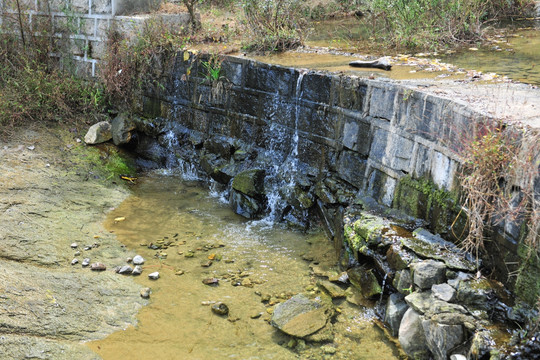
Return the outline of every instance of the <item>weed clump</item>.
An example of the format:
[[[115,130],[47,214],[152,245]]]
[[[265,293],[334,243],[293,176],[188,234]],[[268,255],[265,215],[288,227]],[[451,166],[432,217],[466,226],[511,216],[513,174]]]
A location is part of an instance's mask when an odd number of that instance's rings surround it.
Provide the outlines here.
[[[278,52],[293,49],[303,44],[305,32],[307,28],[307,23],[303,15],[303,2],[298,0],[268,0],[264,1],[254,0],[243,0],[242,4],[248,29],[252,36],[245,44],[245,48],[250,51],[274,51]]]
[[[435,49],[445,44],[457,44],[484,40],[484,24],[511,16],[524,15],[533,8],[533,0],[498,0],[494,1],[480,0],[373,0],[370,5],[371,16],[366,18],[376,30],[373,40],[383,42],[388,45],[396,48],[421,49]]]

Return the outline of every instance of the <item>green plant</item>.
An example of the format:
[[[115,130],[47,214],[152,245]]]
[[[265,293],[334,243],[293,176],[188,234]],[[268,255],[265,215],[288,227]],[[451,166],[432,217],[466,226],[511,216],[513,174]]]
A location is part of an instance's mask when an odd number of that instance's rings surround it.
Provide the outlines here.
[[[113,27],[108,34],[106,55],[101,67],[99,75],[110,98],[112,103],[125,110],[140,110],[142,90],[152,90],[158,93],[163,90],[163,85],[160,81],[169,61],[173,60],[173,54],[180,50],[184,49],[187,39],[183,29],[175,29],[170,27],[159,18],[150,18],[141,28],[137,29],[133,37],[129,38]]]
[[[307,21],[302,17],[303,9],[303,2],[298,0],[243,0],[242,4],[249,31],[252,36],[249,41],[245,44],[245,48],[249,50],[260,51],[283,51],[289,49],[295,48],[302,44],[307,26]]]
[[[489,21],[511,15],[523,14],[528,11],[532,2],[528,0],[498,0],[494,1],[482,0],[372,0],[371,5],[372,16],[365,19],[371,22],[371,26],[375,29],[373,40],[378,42],[383,41],[389,45],[398,48],[437,48],[446,44],[453,44],[480,40],[484,37],[482,25]]]
[[[468,234],[462,243],[463,248],[477,252],[483,248],[487,229],[494,225],[518,221],[527,223],[527,233],[523,241],[532,254],[536,254],[540,248],[538,233],[540,221],[540,209],[534,189],[539,173],[540,134],[531,129],[515,125],[508,129],[503,123],[486,120],[478,123],[473,134],[463,136],[458,154],[463,164],[460,179],[460,184],[463,191],[463,205],[468,217]]]

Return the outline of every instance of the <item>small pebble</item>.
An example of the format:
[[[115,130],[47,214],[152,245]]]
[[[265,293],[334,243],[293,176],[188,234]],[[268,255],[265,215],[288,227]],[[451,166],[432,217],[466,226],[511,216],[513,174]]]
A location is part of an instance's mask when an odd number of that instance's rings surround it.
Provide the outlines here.
[[[140,290],[140,295],[143,299],[147,299],[150,298],[151,290],[150,288],[144,288]]]
[[[153,280],[157,280],[160,277],[159,272],[155,272],[151,273],[148,275],[149,279]]]
[[[176,273],[174,274],[179,276],[184,274],[185,272],[182,270],[178,270],[175,272]]]
[[[134,265],[143,265],[145,261],[143,257],[139,255],[136,255],[132,260]]]
[[[106,266],[104,264],[97,262],[99,263],[95,263],[91,264],[90,269],[94,271],[104,271],[106,270]]]
[[[74,254],[74,256],[80,256],[81,254],[81,252],[80,251],[76,251]]]
[[[78,246],[78,244],[76,243],[72,243],[71,246],[72,249],[76,249]]]
[[[78,263],[79,262],[78,259],[75,258],[71,261],[71,265],[74,265]]]
[[[82,265],[81,263],[82,267],[86,267],[90,264],[90,260],[89,258],[85,258],[82,263]]]
[[[229,309],[227,305],[221,302],[220,302],[213,304],[211,307],[212,312],[219,315],[228,315],[229,311]]]
[[[125,266],[119,267],[121,268],[117,271],[119,274],[126,275],[132,274],[133,270],[133,268],[132,267],[128,265],[123,265]]]
[[[131,274],[136,276],[141,274],[143,270],[141,266],[139,265],[135,266],[135,267],[132,272],[133,273]]]
[[[127,263],[131,263],[133,260],[134,259],[130,257],[129,256],[126,260]]]

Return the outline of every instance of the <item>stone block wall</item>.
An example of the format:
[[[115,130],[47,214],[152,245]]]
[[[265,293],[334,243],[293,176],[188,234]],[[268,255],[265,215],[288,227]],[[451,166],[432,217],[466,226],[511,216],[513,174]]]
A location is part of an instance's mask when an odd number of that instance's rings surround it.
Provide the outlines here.
[[[151,15],[132,15],[151,12],[159,7],[161,0],[19,0],[22,15],[23,31],[35,34],[51,34],[67,53],[71,54],[76,66],[77,74],[88,76],[95,76],[98,69],[97,64],[104,58],[106,47],[106,40],[111,26],[115,23],[118,29],[125,32],[127,36],[133,36],[143,23],[149,19]],[[0,31],[13,33],[19,36],[20,32],[17,3],[15,0],[0,0]],[[189,21],[189,14],[176,14],[174,15],[160,15],[167,24],[178,26],[187,25]]]
[[[179,55],[160,81],[165,87],[148,90],[143,101],[148,117],[159,116],[186,127],[209,139],[217,137],[238,140],[255,148],[269,149],[286,154],[293,153],[293,138],[298,134],[298,164],[311,183],[303,188],[318,198],[316,202],[338,217],[342,208],[355,201],[349,194],[360,194],[374,198],[378,203],[403,210],[430,223],[431,229],[450,239],[464,228],[465,219],[456,203],[459,192],[457,175],[461,164],[454,149],[459,149],[463,138],[459,133],[474,133],[476,122],[485,120],[486,116],[470,109],[466,103],[421,92],[392,81],[363,79],[358,77],[297,69],[265,64],[239,57],[226,57],[222,63],[220,81],[212,82],[201,63],[206,57]],[[501,224],[489,245],[487,265],[496,268],[502,281],[518,269],[519,259],[517,252],[520,236],[520,224]],[[340,234],[339,223],[331,234]],[[348,189],[335,191],[336,186]],[[335,224],[334,220],[326,220],[330,224]]]

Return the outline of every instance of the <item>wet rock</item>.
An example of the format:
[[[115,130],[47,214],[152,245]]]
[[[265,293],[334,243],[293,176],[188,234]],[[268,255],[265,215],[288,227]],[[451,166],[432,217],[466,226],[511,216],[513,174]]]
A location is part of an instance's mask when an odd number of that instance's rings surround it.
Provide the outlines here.
[[[159,272],[155,272],[148,274],[148,278],[152,280],[156,280],[159,279],[160,275]]]
[[[410,266],[413,271],[413,283],[421,289],[430,289],[434,284],[438,284],[442,283],[446,281],[446,268],[445,264],[439,261],[431,260],[423,260],[425,261],[417,262]]]
[[[136,255],[132,260],[134,265],[143,265],[145,261],[143,257],[139,255]]]
[[[90,269],[94,271],[105,271],[106,269],[106,265],[102,264],[104,263],[94,263],[90,265]]]
[[[136,126],[130,118],[128,114],[124,113],[119,115],[112,120],[111,127],[111,133],[113,141],[116,146],[129,143],[132,138]]]
[[[337,199],[327,186],[322,182],[318,182],[315,187],[314,190],[315,195],[326,204],[333,204],[337,203]]]
[[[219,283],[219,279],[215,278],[207,278],[202,280],[202,283],[206,285],[218,285]]]
[[[394,287],[399,293],[407,295],[411,293],[413,289],[412,288],[412,277],[409,269],[405,269],[396,273],[393,281],[393,285]]]
[[[327,323],[328,319],[327,310],[319,303],[311,300],[304,295],[299,294],[276,306],[273,313],[271,323],[280,330],[292,336],[303,338],[316,332],[324,327]]]
[[[403,295],[396,293],[390,295],[387,305],[385,315],[385,321],[388,325],[393,336],[397,338],[401,321],[405,313],[409,307],[405,301]]]
[[[257,169],[251,169],[239,173],[233,178],[232,188],[239,192],[240,192],[251,197],[255,197],[264,193],[264,186],[265,170]]]
[[[102,143],[108,141],[112,139],[111,124],[107,121],[102,121],[91,126],[88,130],[84,138],[85,144],[92,145]]]
[[[334,346],[328,345],[323,345],[322,347],[321,345],[321,350],[326,354],[334,354],[338,351],[337,350]]]
[[[403,238],[401,241],[402,245],[424,258],[439,260],[445,263],[448,268],[456,270],[467,271],[473,271],[477,268],[475,263],[470,255],[464,256],[461,250],[454,244],[441,238],[439,235],[435,235],[424,229],[420,228],[413,232],[413,237],[409,238]]]
[[[234,140],[230,138],[219,136],[215,136],[205,141],[203,147],[209,152],[218,155],[223,158],[228,160],[234,152]]]
[[[455,348],[457,346],[463,343],[464,339],[464,331],[462,325],[448,325],[442,324],[429,320],[424,320],[422,323],[426,339],[426,344],[433,355],[435,360],[448,360],[448,352]]]
[[[410,252],[404,249],[400,246],[396,244],[392,244],[387,251],[386,256],[388,263],[393,270],[398,271],[408,268],[408,267],[413,261],[418,258]]]
[[[334,273],[329,275],[328,277],[331,282],[346,284],[349,282],[349,276],[347,272],[342,272],[340,273]]]
[[[118,270],[117,273],[124,275],[129,275],[133,273],[133,269],[132,267],[128,265],[123,265],[125,266],[121,266]]]
[[[362,267],[356,267],[348,270],[349,280],[356,288],[358,288],[365,298],[372,298],[378,296],[382,293],[382,289],[376,277],[371,269],[366,269]]]
[[[461,281],[457,288],[457,301],[466,305],[470,305],[478,309],[485,310],[491,309],[496,301],[496,297],[493,289],[490,283],[487,279],[482,278],[480,279],[475,279],[467,281]]]
[[[71,265],[75,265],[79,262],[78,259],[74,258],[76,259],[74,259],[71,261]]]
[[[456,292],[454,288],[445,282],[444,284],[437,284],[432,286],[431,290],[434,297],[443,301],[450,302],[454,301],[456,297]]]
[[[210,267],[213,263],[213,261],[209,260],[207,260],[201,263],[201,267]]]
[[[83,260],[83,261],[81,265],[83,266],[81,267],[86,267],[90,265],[90,258],[86,258],[84,259]]]
[[[320,281],[316,284],[325,291],[330,297],[334,299],[338,298],[342,298],[346,297],[346,291],[339,287],[339,286],[332,283],[328,281]]]
[[[230,205],[234,212],[246,218],[251,219],[256,218],[258,214],[262,211],[262,205],[255,199],[233,189],[230,192],[230,197],[229,199]]]
[[[253,283],[252,282],[249,278],[246,278],[241,281],[241,286],[248,287],[250,288],[253,287]]]
[[[379,216],[361,211],[344,218],[344,233],[345,239],[353,249],[365,255],[370,255],[369,248],[371,247],[375,248],[381,241],[383,233],[390,228],[390,223],[385,219]]]
[[[147,287],[148,288],[142,288],[140,291],[140,296],[144,299],[148,299],[149,297],[150,299],[151,289]]]
[[[422,318],[413,308],[409,308],[405,313],[401,322],[398,334],[398,338],[401,346],[408,356],[414,359],[425,360],[430,359],[429,350],[426,344],[426,341],[424,329],[422,325]]]
[[[141,274],[143,270],[141,266],[140,265],[136,265],[133,270],[132,273],[132,275],[136,276]]]
[[[214,303],[211,307],[212,312],[218,315],[220,315],[225,316],[229,314],[229,309],[227,305],[221,302]]]

